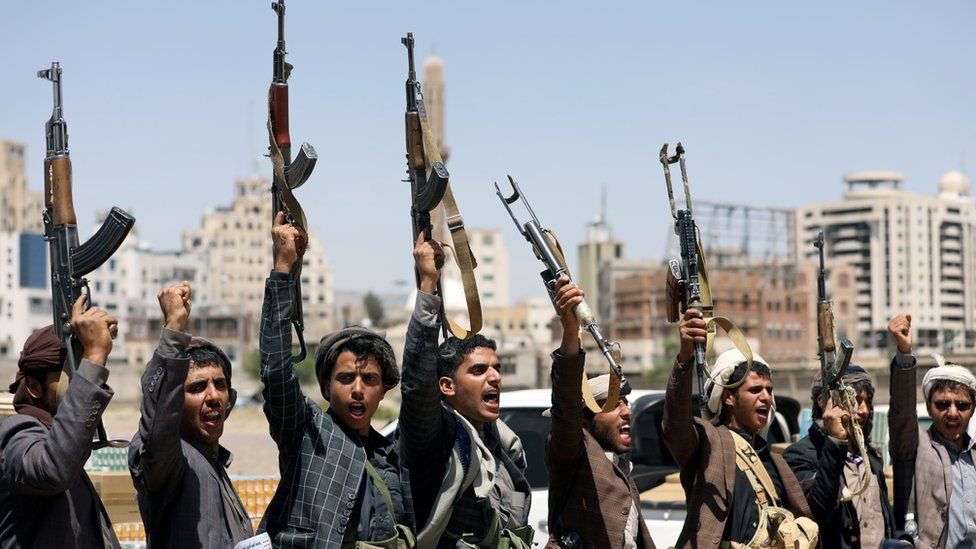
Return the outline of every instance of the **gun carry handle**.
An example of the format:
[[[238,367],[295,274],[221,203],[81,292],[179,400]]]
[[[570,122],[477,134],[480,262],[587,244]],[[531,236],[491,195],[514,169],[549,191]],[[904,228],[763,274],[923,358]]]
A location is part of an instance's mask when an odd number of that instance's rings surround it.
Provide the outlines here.
[[[76,215],[73,207],[72,190],[72,172],[70,158],[65,155],[52,158],[47,158],[44,163],[45,179],[45,205],[52,211],[52,221],[54,226],[77,226]]]
[[[71,259],[73,268],[73,274],[78,277],[84,276],[97,268],[111,257],[125,239],[135,221],[134,217],[117,207],[113,207],[109,215],[95,234],[83,244],[73,250]]]
[[[317,153],[313,147],[307,143],[303,143],[298,153],[295,158],[285,169],[285,176],[288,187],[293,190],[304,184],[309,178],[314,168],[318,158]]]
[[[290,161],[290,149],[291,145],[289,129],[288,88],[287,84],[272,84],[269,93],[270,111],[275,143],[281,150],[288,164]]]

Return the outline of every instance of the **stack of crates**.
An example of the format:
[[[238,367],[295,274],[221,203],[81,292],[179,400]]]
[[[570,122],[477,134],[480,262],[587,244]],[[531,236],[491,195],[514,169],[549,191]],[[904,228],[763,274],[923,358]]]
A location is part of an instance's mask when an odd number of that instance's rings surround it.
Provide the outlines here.
[[[93,451],[89,459],[86,463],[85,469],[90,472],[128,472],[128,448],[118,448],[106,447]]]
[[[275,477],[234,477],[232,482],[252,522],[252,526],[256,530],[278,486],[279,478]]]
[[[136,549],[145,547],[146,535],[142,522],[125,522],[123,523],[114,523],[113,528],[117,537],[124,548]]]

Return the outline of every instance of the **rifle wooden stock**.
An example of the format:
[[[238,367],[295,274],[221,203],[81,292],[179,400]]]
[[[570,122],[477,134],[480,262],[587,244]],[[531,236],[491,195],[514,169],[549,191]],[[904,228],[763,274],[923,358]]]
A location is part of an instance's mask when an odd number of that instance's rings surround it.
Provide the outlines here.
[[[836,347],[834,336],[834,330],[831,306],[830,302],[818,303],[818,326],[821,337],[822,351],[829,352],[834,352]]]
[[[73,207],[72,190],[72,174],[70,158],[63,156],[46,159],[44,164],[45,178],[45,206],[51,210],[52,222],[54,226],[77,226],[76,215]]]
[[[289,116],[288,87],[287,85],[272,84],[269,91],[270,112],[275,142],[279,148],[286,150],[290,150],[291,145],[289,127]]]

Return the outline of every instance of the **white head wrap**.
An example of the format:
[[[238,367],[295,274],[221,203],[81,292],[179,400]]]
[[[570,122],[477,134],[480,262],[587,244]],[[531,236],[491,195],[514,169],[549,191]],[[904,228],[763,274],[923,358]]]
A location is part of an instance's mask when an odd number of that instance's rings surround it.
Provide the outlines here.
[[[708,396],[707,409],[705,413],[705,419],[716,425],[720,423],[722,404],[721,398],[724,389],[723,385],[727,385],[731,376],[737,365],[747,361],[744,355],[735,347],[720,354],[716,359],[711,371],[711,376],[706,379],[705,391]],[[753,363],[760,363],[770,366],[759,354],[753,352]],[[766,430],[775,417],[775,402],[774,402],[767,421]]]
[[[968,368],[947,362],[943,356],[939,354],[933,354],[938,366],[928,371],[923,378],[923,391],[926,399],[928,399],[935,382],[942,380],[954,381],[966,386],[972,390],[976,391],[976,377]]]
[[[590,390],[594,398],[597,402],[604,401],[608,398],[611,378],[610,374],[604,374],[587,379]],[[631,388],[628,382],[625,381],[620,390],[620,396],[623,397],[631,393]],[[544,410],[542,415],[546,417],[551,417],[551,408]]]

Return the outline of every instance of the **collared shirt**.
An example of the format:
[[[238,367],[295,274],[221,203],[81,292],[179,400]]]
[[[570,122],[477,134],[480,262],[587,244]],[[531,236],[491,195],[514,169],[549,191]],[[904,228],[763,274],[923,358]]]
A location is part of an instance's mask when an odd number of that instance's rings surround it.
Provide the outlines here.
[[[641,516],[634,504],[632,503],[624,530],[624,537],[622,544],[622,549],[637,549],[637,539],[639,535],[639,528],[636,517]],[[619,456],[614,452],[605,452],[606,457],[616,466],[620,466]]]
[[[745,543],[751,540],[757,530],[760,514],[757,502],[757,496],[747,475],[737,467],[735,475],[734,490],[725,532],[724,539],[730,541]],[[782,506],[781,500],[785,491],[783,483],[773,462],[767,442],[758,434],[753,437],[744,431],[730,429],[752,442],[754,450],[771,478],[778,500],[769,502],[770,505]]]
[[[853,497],[851,503],[854,507],[858,524],[859,547],[868,548],[876,548],[880,547],[885,537],[885,520],[881,505],[881,493],[877,478],[874,474],[868,474],[866,459],[848,452],[844,470],[844,484],[852,492],[858,490],[862,485],[863,480],[867,474],[868,485],[863,492]]]
[[[947,548],[976,546],[971,540],[976,539],[976,468],[974,464],[972,452],[976,441],[967,434],[963,435],[964,439],[962,450],[958,452],[953,443],[945,439],[934,428],[931,432],[933,440],[944,446],[950,458],[952,474],[952,487],[948,510]]]

